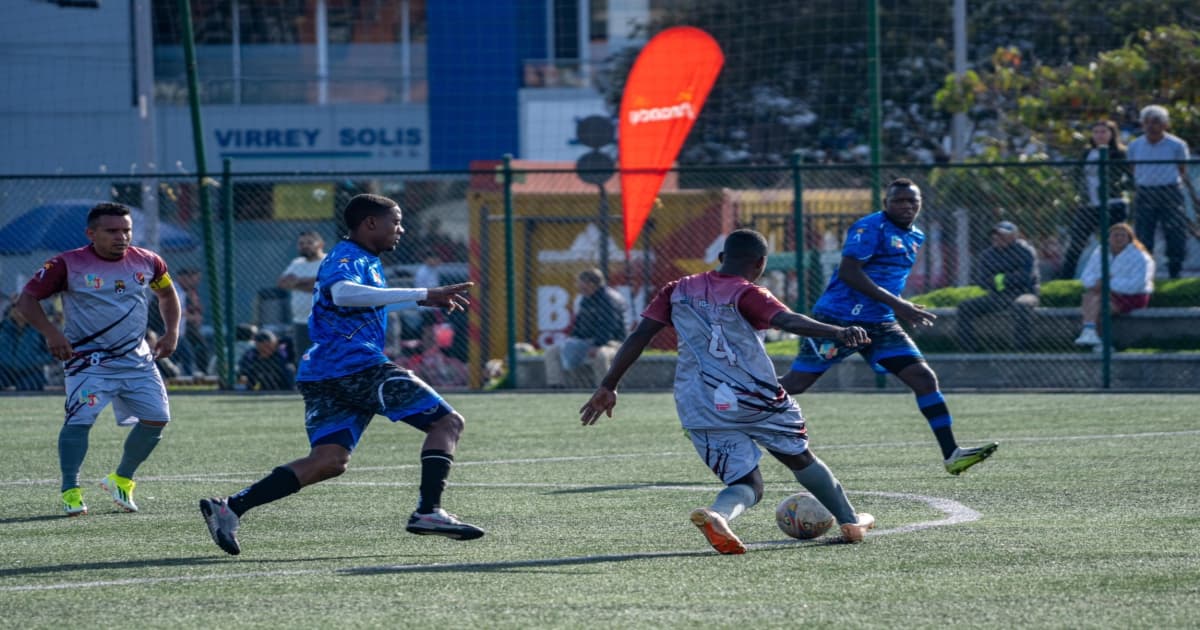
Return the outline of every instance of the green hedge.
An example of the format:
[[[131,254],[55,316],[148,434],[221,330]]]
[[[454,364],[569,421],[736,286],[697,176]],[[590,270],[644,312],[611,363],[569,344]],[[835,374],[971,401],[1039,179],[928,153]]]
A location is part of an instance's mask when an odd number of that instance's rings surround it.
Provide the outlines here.
[[[1179,307],[1200,306],[1200,278],[1178,279],[1157,281],[1150,303],[1150,307]],[[1040,299],[1041,306],[1050,307],[1079,307],[1083,292],[1080,280],[1054,280],[1042,284]],[[954,307],[968,299],[985,295],[985,291],[980,287],[972,285],[963,287],[947,287],[909,298],[912,302],[928,307]]]

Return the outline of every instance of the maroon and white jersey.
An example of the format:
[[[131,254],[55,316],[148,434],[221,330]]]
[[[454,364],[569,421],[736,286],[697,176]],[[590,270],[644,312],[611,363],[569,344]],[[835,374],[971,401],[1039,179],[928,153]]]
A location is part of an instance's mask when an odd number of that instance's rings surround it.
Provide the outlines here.
[[[643,313],[643,317],[670,324],[677,331],[679,356],[674,385],[677,412],[685,429],[744,429],[752,427],[770,430],[804,433],[804,420],[797,404],[779,385],[774,366],[763,345],[763,336],[773,317],[787,308],[765,289],[739,277],[712,271],[682,278],[664,287]]]
[[[148,321],[149,291],[172,286],[165,262],[155,252],[131,246],[120,260],[106,260],[97,255],[92,246],[88,246],[64,252],[46,262],[22,290],[39,301],[61,293],[65,319],[64,334],[72,345],[74,356],[62,364],[67,375],[84,373],[96,376],[119,376],[134,368],[144,368],[154,363],[145,337]]]

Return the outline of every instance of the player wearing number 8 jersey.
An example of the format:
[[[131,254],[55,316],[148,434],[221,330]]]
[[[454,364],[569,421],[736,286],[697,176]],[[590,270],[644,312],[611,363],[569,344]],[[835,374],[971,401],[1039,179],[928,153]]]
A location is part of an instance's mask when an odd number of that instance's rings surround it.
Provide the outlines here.
[[[593,425],[602,413],[610,416],[617,400],[617,383],[659,330],[672,325],[677,332],[679,353],[674,391],[678,416],[704,462],[726,485],[709,507],[693,510],[691,520],[721,554],[744,554],[746,547],[729,527],[729,522],[760,501],[764,492],[759,463],[762,448],[791,469],[796,479],[831,511],[841,525],[845,540],[858,543],[875,521],[870,515],[855,513],[833,473],[809,450],[805,421],[797,404],[778,384],[772,362],[762,344],[763,332],[772,327],[798,334],[835,338],[851,347],[870,342],[862,328],[825,325],[789,310],[765,289],[754,284],[766,267],[767,245],[764,236],[752,230],[736,230],[726,238],[720,270],[684,277],[665,286],[643,313],[638,327],[623,343],[599,388],[580,411],[583,425]]]
[[[50,354],[63,361],[66,394],[65,417],[58,442],[62,480],[63,511],[68,517],[87,513],[78,479],[88,444],[88,435],[100,412],[111,402],[118,425],[134,425],[125,442],[123,456],[115,471],[99,483],[121,509],[132,513],[138,509],[133,500],[133,473],[155,448],[170,417],[166,389],[153,359],[169,357],[177,345],[180,319],[180,305],[164,261],[152,251],[132,246],[132,221],[130,208],[116,203],[100,203],[89,211],[86,232],[91,245],[62,253],[45,263],[24,288],[16,306],[45,338]],[[156,293],[165,331],[152,350],[145,340],[149,308],[148,290]],[[61,332],[47,317],[38,302],[57,294],[61,295],[66,326]]]
[[[976,448],[959,449],[951,428],[952,419],[939,387],[937,378],[912,340],[897,321],[898,317],[913,325],[930,326],[937,317],[920,306],[900,297],[924,239],[924,233],[913,224],[921,209],[921,191],[910,179],[897,179],[888,186],[884,210],[867,216],[854,223],[848,231],[839,267],[813,309],[815,320],[841,326],[856,325],[865,328],[872,339],[870,347],[854,347],[835,341],[801,340],[799,352],[788,374],[779,380],[790,394],[803,393],[828,370],[850,355],[861,352],[867,361],[892,373],[912,389],[918,406],[933,431],[942,451],[945,469],[953,475],[957,475],[990,456],[999,446],[995,443]]]

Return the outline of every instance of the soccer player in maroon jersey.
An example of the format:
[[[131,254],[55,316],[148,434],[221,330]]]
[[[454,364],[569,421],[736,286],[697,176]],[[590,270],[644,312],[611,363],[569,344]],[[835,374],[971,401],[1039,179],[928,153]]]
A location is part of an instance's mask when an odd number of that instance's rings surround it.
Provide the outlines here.
[[[154,252],[133,246],[131,209],[119,203],[100,203],[89,211],[86,233],[91,245],[60,253],[45,263],[23,289],[16,307],[45,338],[50,354],[63,362],[66,389],[65,420],[59,434],[58,446],[62,479],[62,506],[67,517],[87,514],[79,483],[79,473],[87,450],[89,432],[101,411],[111,403],[120,426],[132,425],[119,466],[99,483],[121,510],[135,512],[133,473],[156,447],[171,416],[165,387],[154,361],[156,357],[169,357],[177,346],[181,307],[163,259]],[[166,331],[151,349],[145,339],[151,290],[157,297]],[[66,322],[62,331],[47,318],[39,302],[57,294],[61,295]]]

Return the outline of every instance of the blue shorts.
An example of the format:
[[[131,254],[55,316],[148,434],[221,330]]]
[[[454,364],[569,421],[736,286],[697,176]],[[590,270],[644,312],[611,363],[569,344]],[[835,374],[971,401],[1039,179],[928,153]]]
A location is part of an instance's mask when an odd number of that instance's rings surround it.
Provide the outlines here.
[[[332,442],[353,451],[367,425],[376,414],[385,416],[394,422],[401,421],[423,431],[441,417],[454,411],[431,387],[411,372],[389,362],[378,365],[353,374],[321,381],[301,381],[297,385],[305,404],[305,425],[311,446]]]
[[[813,315],[815,320],[842,327],[857,326],[864,328],[871,340],[870,344],[854,348],[848,347],[832,339],[801,338],[799,351],[791,366],[791,371],[809,373],[823,373],[853,354],[861,353],[864,359],[874,367],[882,360],[895,357],[912,357],[924,362],[924,357],[900,324],[894,321],[873,323],[842,320],[822,315]]]

